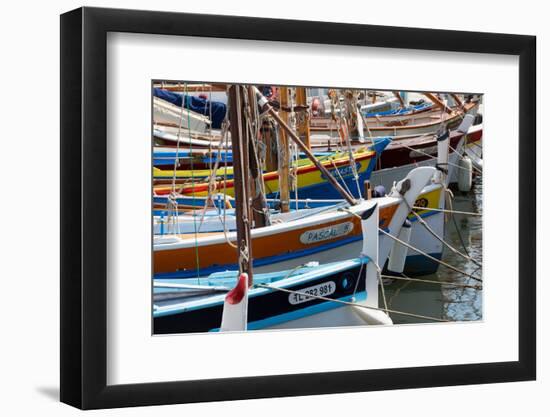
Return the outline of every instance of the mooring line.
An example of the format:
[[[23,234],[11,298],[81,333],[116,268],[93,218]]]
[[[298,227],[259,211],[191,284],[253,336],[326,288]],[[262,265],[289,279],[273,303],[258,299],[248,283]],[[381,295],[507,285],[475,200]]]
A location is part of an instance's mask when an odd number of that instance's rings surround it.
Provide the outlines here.
[[[379,231],[396,241],[414,251],[422,255],[435,262],[448,268],[471,278],[482,283],[484,281],[480,278],[475,276],[449,264],[430,255],[401,240],[382,229],[379,227]]]
[[[436,165],[445,165],[452,166],[458,169],[467,170],[466,168],[461,166],[457,164],[452,163],[448,161],[444,164],[437,164],[437,157],[429,154],[420,150],[400,143],[399,145],[405,148],[418,153],[436,161]],[[449,146],[453,152],[457,153],[457,155],[460,155],[456,150],[449,145]],[[393,139],[389,139],[393,142],[395,140]]]
[[[431,211],[448,213],[455,214],[461,214],[466,215],[477,216],[481,217],[483,213],[470,212],[453,210],[436,208],[432,208],[416,206],[412,206],[413,209],[425,211]]]
[[[413,278],[405,276],[381,275],[382,278],[384,278],[404,281],[415,282],[427,283],[432,284],[445,285],[464,288],[470,288],[478,290],[482,290],[482,286],[476,285],[470,285],[466,284],[456,283],[445,281],[440,281],[423,279]]]
[[[287,293],[292,294],[296,294],[311,298],[319,299],[325,301],[329,301],[346,305],[359,307],[367,309],[375,310],[384,312],[394,314],[435,321],[440,322],[450,322],[450,320],[441,319],[433,317],[404,312],[388,309],[369,306],[353,302],[351,302],[320,296],[316,296],[302,292],[273,286],[265,284],[261,284],[257,283],[259,284],[254,284],[254,287],[258,287],[281,291]]]
[[[420,215],[409,206],[407,201],[404,200],[408,207],[411,213],[416,217],[419,222],[433,237],[439,241],[454,253],[462,257],[467,260],[472,262],[479,266],[483,265],[468,254],[464,254],[452,246],[448,243],[435,232]]]
[[[455,153],[459,156],[464,156],[464,154],[461,155],[458,151],[449,144],[449,148]],[[472,166],[472,169],[477,172],[477,173],[481,175],[482,173],[483,172],[474,166]],[[459,168],[466,169],[462,167],[461,167]],[[453,165],[455,164],[450,164]],[[465,149],[464,150],[465,152]]]

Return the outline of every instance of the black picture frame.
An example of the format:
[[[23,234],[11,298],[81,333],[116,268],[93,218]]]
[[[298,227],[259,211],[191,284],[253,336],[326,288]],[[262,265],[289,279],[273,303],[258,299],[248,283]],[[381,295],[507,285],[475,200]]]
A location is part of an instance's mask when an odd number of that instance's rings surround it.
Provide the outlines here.
[[[93,8],[84,7],[61,15],[61,378],[61,401],[79,408],[87,409],[291,396],[533,380],[536,376],[536,66],[536,38],[532,36],[303,21],[146,11]],[[267,376],[107,386],[107,367],[106,313],[107,283],[107,219],[106,50],[108,32],[122,32],[278,41],[515,55],[519,57],[519,228],[519,361],[507,362]]]

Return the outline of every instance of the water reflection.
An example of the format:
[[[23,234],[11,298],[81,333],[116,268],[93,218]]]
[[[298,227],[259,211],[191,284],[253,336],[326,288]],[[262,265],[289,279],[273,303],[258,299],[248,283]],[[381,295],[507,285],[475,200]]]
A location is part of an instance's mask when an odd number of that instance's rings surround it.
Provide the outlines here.
[[[384,288],[389,309],[412,313],[454,321],[472,321],[482,319],[482,291],[473,288],[455,287],[418,282],[395,281]],[[482,217],[455,214],[455,222],[449,217],[446,227],[445,238],[452,246],[469,255],[478,261],[482,263]],[[482,213],[482,176],[475,178],[473,189],[470,193],[462,193],[456,190],[453,205],[454,210]],[[423,277],[427,280],[444,281],[465,284],[473,286],[479,285],[478,281],[441,266],[437,273]],[[481,276],[481,272],[476,264],[446,249],[443,255],[443,260],[450,264],[469,273]],[[434,321],[390,314],[395,324],[429,322]]]

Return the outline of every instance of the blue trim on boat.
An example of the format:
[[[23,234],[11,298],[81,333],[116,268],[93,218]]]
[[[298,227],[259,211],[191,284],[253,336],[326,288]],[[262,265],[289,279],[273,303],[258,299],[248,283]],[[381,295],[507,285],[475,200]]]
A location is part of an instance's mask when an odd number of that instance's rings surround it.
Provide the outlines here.
[[[420,105],[412,106],[408,106],[404,108],[387,110],[385,111],[377,111],[365,113],[364,114],[367,118],[379,116],[392,115],[405,115],[411,113],[415,111],[421,110],[432,107],[432,103],[425,103]]]
[[[305,283],[309,281],[321,279],[356,268],[362,265],[366,265],[370,262],[370,258],[365,256],[361,258],[354,258],[347,261],[341,261],[333,262],[313,267],[303,267],[303,271],[299,269],[295,271],[291,270],[272,272],[257,274],[255,277],[255,283],[266,283],[271,284],[278,283],[280,288],[286,288]],[[218,306],[224,303],[225,294],[214,296],[206,300],[203,304],[190,305],[168,309],[157,310],[153,312],[153,317],[160,317],[177,314],[207,308]],[[277,290],[275,289],[257,287],[249,291],[248,296],[250,300],[263,295]],[[225,272],[230,281],[235,282],[216,283],[216,285],[223,284],[230,286],[234,286],[238,275],[238,270]],[[176,279],[163,281],[167,283],[188,283],[189,279]],[[159,293],[174,290],[169,288],[164,288],[160,292],[158,287],[153,290]],[[195,279],[190,279],[192,285],[199,285],[198,277],[194,283]],[[358,292],[358,300],[362,300],[361,295],[366,291]],[[215,279],[212,275],[203,279],[207,282],[210,278]],[[234,274],[234,279],[230,276]]]
[[[247,323],[247,330],[257,330],[295,320],[316,314],[342,307],[342,305],[330,301],[326,301],[315,305],[264,319],[253,322]],[[354,297],[356,301],[362,301],[367,299],[367,291],[359,292],[354,295],[338,298],[337,300],[350,302]],[[219,328],[215,329],[211,329],[210,332],[219,332]]]
[[[436,273],[440,264],[422,255],[411,255],[407,256],[404,269],[404,273],[409,276],[417,276],[428,275]],[[439,260],[443,259],[442,258],[442,252],[438,253],[429,253],[429,255]]]
[[[308,249],[297,251],[261,258],[257,258],[253,260],[253,266],[258,267],[275,263],[289,260],[313,254],[352,243],[362,240],[362,235],[358,235]],[[154,275],[154,279],[175,278],[191,278],[197,276],[197,269],[192,270],[158,273]],[[198,271],[198,276],[205,276],[217,272],[236,269],[238,268],[238,264],[226,264],[207,268],[203,268]]]

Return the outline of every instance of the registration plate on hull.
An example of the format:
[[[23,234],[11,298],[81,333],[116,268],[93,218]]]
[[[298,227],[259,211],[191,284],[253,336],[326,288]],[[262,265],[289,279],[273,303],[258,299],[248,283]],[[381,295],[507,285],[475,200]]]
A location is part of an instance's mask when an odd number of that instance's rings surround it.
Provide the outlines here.
[[[319,296],[326,297],[332,294],[336,291],[336,284],[332,281],[326,282],[309,287],[301,289],[296,292],[289,295],[289,304],[295,305],[310,301],[314,299]]]

